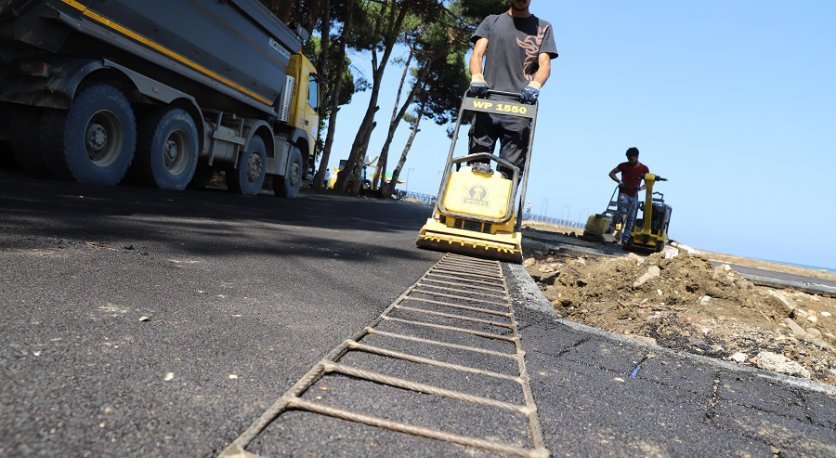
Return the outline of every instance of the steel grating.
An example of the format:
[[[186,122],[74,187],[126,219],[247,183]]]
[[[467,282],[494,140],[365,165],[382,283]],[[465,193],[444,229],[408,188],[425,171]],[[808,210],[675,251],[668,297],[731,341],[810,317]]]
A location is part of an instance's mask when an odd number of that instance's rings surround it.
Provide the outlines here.
[[[326,416],[410,435],[508,455],[527,457],[547,457],[549,453],[544,444],[516,322],[506,280],[499,262],[478,259],[448,253],[400,296],[371,324],[334,349],[313,367],[219,455],[223,458],[238,457],[259,457],[246,449],[271,424],[285,412],[300,411]],[[470,403],[481,407],[506,410],[518,416],[525,424],[531,448],[490,438],[470,436],[381,417],[303,398],[304,394],[321,379],[329,374],[337,374],[398,389]],[[520,404],[388,375],[366,368],[353,367],[342,362],[352,352],[415,363],[421,367],[434,368],[508,381],[519,387],[524,402]],[[515,362],[517,373],[512,375],[409,353],[363,342],[372,335],[444,349],[462,351],[488,358],[499,358]],[[480,341],[498,341],[513,345],[514,352],[505,352],[476,345],[456,343],[421,335],[421,331],[474,336]],[[386,322],[404,324],[417,331],[410,333],[388,331],[380,329]],[[394,316],[400,312],[427,319]],[[457,325],[445,324],[454,321]]]

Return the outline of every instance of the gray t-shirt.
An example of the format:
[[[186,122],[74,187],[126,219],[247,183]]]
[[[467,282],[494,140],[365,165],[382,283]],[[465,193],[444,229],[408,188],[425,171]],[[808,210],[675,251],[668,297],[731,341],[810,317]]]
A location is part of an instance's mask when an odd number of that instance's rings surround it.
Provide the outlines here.
[[[539,53],[548,53],[553,60],[558,57],[552,25],[548,22],[532,15],[527,18],[515,18],[506,12],[498,15],[491,15],[484,19],[470,39],[474,43],[481,38],[488,38],[488,45],[483,73],[488,84],[492,89],[518,93],[531,82],[539,67],[538,62]]]

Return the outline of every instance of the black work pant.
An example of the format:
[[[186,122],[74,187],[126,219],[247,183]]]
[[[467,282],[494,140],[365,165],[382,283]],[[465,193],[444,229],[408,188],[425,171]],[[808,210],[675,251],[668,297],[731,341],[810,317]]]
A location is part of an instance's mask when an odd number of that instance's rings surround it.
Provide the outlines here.
[[[500,142],[500,152],[499,157],[512,163],[520,169],[520,181],[524,169],[530,133],[530,119],[521,117],[476,112],[470,131],[469,153],[472,154],[485,152],[493,154],[497,138]],[[513,171],[501,165],[498,170],[510,178],[513,176]],[[486,159],[474,162],[488,162]]]

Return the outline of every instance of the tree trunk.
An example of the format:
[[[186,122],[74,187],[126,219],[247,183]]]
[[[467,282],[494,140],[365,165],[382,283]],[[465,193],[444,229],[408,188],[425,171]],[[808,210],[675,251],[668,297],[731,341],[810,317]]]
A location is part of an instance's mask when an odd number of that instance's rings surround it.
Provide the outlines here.
[[[329,73],[330,36],[331,31],[330,8],[330,0],[322,0],[323,14],[321,28],[320,53],[317,65],[319,75],[321,76],[321,80],[327,82]],[[325,114],[325,104],[324,102],[320,108],[320,118]]]
[[[272,3],[275,14],[280,20],[286,24],[290,22],[290,18],[293,11],[294,6],[293,2],[289,0],[281,1],[274,0]]]
[[[410,92],[403,106],[399,109],[401,95],[415,50],[415,46],[410,46],[409,54],[404,65],[404,69],[400,81],[386,139],[379,155],[378,164],[375,175],[372,181],[372,189],[377,190],[385,181],[386,170],[388,159],[388,152],[395,133],[408,107],[412,102],[415,93],[414,88]]]
[[[321,27],[320,52],[316,66],[318,71],[319,80],[327,84],[329,81],[329,59],[331,26],[330,15],[330,0],[323,0],[322,4],[324,8]],[[319,126],[316,137],[314,164],[318,156],[322,155],[323,147],[322,128],[327,115],[330,104],[330,98],[323,97],[322,91],[326,84],[319,84],[320,97],[318,106]],[[312,184],[312,189],[320,189],[321,186],[314,175],[314,180]]]
[[[354,195],[358,195],[361,189],[362,184],[363,180],[363,173],[365,170],[365,158],[361,158],[358,162],[356,179],[354,180],[351,192]],[[371,132],[376,128],[377,122],[373,122],[370,128],[370,132],[366,137],[366,143],[362,147],[364,150],[368,148],[368,142],[371,136]]]
[[[310,37],[319,19],[319,18],[330,13],[322,10],[324,3],[327,9],[327,5],[328,0],[315,0],[306,5],[298,5],[297,8],[298,13],[301,17],[300,20],[300,24]]]
[[[384,41],[384,50],[382,56],[378,62],[376,48],[372,47],[373,73],[373,82],[371,95],[368,107],[352,146],[345,168],[339,174],[336,186],[340,192],[346,192],[348,187],[348,178],[352,170],[359,165],[361,166],[365,156],[367,146],[369,142],[375,115],[378,108],[377,104],[383,76],[390,57],[405,18],[409,3],[401,4],[396,14],[394,3]]]
[[[393,172],[391,181],[382,187],[381,193],[384,198],[389,198],[394,193],[397,181],[405,163],[409,152],[416,136],[420,131],[419,126],[424,114],[424,106],[422,104],[417,113],[412,130],[403,150],[399,161]]]
[[[314,183],[314,189],[321,189],[324,185],[325,176],[327,171],[334,139],[338,110],[339,99],[342,88],[342,72],[338,71],[334,76],[334,85],[329,102],[329,113],[328,130],[320,162],[320,166],[315,176]],[[347,41],[352,24],[354,1],[348,3],[348,9],[343,27],[337,61],[341,63],[345,61]]]

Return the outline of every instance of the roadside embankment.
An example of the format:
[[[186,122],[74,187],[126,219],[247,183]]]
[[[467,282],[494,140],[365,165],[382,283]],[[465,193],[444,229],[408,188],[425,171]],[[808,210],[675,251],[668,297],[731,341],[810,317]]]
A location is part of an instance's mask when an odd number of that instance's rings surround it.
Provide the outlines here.
[[[634,254],[625,257],[579,256],[562,250],[538,251],[523,264],[561,317],[629,336],[648,343],[717,358],[831,384],[836,384],[836,299],[792,290],[756,286],[726,264],[715,267],[706,256],[680,251],[678,255],[659,253],[645,258]]]

